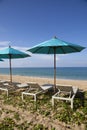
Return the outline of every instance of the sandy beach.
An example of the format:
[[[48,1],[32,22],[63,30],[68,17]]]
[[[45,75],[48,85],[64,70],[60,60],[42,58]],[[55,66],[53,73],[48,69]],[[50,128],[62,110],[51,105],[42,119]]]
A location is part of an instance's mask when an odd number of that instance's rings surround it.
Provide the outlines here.
[[[36,82],[41,85],[46,83],[50,83],[53,84],[54,80],[51,78],[44,78],[36,77],[24,76],[14,75],[12,76],[13,82],[25,83],[30,82]],[[68,85],[70,85],[78,87],[78,88],[84,90],[82,91],[87,91],[87,80],[70,80],[62,79],[58,79],[56,80],[57,84]],[[3,80],[9,80],[10,78],[10,76],[8,75],[0,75],[0,79]]]

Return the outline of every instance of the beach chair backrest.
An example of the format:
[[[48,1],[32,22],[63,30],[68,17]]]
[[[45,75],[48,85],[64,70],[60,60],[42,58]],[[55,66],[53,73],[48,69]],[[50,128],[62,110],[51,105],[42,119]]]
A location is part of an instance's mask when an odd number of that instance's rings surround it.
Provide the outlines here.
[[[65,85],[57,85],[57,87],[60,91],[73,92],[73,90],[72,86],[68,85],[69,86]]]
[[[71,88],[73,89],[73,93],[76,94],[78,90],[78,88],[74,86]]]
[[[28,82],[29,87],[34,89],[41,90],[42,90],[42,89],[38,83],[34,82]]]

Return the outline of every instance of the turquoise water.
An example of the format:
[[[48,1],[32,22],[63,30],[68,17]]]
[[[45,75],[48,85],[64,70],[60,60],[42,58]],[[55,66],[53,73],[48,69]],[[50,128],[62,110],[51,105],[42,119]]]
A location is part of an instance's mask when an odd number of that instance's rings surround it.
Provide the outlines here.
[[[87,80],[87,67],[59,67],[55,70],[57,71],[57,75],[56,73],[58,79],[67,79],[82,80]],[[12,68],[12,71],[13,75],[17,75],[28,76],[43,77],[53,78],[54,71],[53,68]],[[0,74],[9,74],[9,68],[0,68]]]

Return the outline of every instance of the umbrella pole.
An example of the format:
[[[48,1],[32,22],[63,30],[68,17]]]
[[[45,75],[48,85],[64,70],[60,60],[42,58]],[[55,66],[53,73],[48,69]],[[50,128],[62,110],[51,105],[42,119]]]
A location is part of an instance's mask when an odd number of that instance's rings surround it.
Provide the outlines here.
[[[54,93],[56,90],[56,48],[54,48]]]
[[[12,84],[12,74],[11,63],[11,55],[9,55],[9,59],[10,69],[10,81]]]

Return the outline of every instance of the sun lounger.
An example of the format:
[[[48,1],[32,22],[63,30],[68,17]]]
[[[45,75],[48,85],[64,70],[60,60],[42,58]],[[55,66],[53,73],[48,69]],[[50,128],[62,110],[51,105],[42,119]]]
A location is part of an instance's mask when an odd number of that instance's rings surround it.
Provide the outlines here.
[[[36,83],[31,82],[27,84],[30,86],[29,89],[23,92],[22,93],[22,101],[24,99],[24,95],[25,95],[33,96],[34,98],[35,103],[37,99],[37,95],[46,91],[49,89],[51,89],[53,86],[50,84],[45,84],[40,86],[40,85]]]
[[[8,89],[6,88],[0,88],[0,90],[5,91],[6,91],[7,95],[8,98]]]
[[[0,90],[2,91],[6,91],[7,95],[8,98],[9,91],[14,90],[18,88],[16,85],[18,84],[19,86],[19,83],[15,82],[11,83],[7,81],[4,81],[0,82]]]
[[[7,95],[8,98],[9,85],[10,84],[6,82],[2,82],[2,84],[0,84],[0,90],[2,91],[6,91]]]
[[[0,85],[2,83],[6,83],[10,81],[8,80],[0,80]]]
[[[30,86],[26,83],[23,83],[15,85],[20,88],[26,87]]]
[[[9,81],[7,80],[0,80],[0,90],[2,91],[6,91],[7,97],[8,95],[8,90],[7,86],[9,85]]]
[[[78,88],[74,86],[68,86],[62,85],[58,85],[58,89],[59,91],[55,94],[52,96],[52,106],[54,106],[54,102],[55,98],[57,100],[63,100],[71,102],[71,107],[73,110],[73,102],[76,94],[78,90]]]

